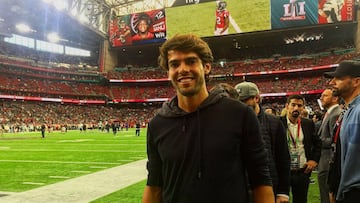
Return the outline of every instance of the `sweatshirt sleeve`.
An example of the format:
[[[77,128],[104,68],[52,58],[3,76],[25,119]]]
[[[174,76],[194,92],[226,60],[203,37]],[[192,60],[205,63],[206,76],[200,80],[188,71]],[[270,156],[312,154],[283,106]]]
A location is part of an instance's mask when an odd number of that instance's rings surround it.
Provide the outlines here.
[[[248,107],[247,108],[243,125],[244,127],[243,132],[243,136],[242,155],[245,161],[245,165],[248,176],[249,181],[251,188],[255,188],[263,185],[272,186],[272,183],[269,170],[267,154],[266,155],[265,144],[260,134],[260,130],[258,120],[253,110]]]
[[[147,166],[148,174],[147,185],[150,186],[155,186],[162,187],[162,181],[163,183],[162,176],[162,162],[156,146],[155,144],[153,135],[151,133],[151,129],[150,124],[149,124],[147,132],[147,149],[148,159]]]
[[[282,123],[278,118],[277,121],[277,127],[275,147],[275,155],[274,159],[275,159],[279,183],[278,181],[277,193],[280,194],[284,194],[289,195],[290,181],[290,158],[287,141],[286,132],[285,128]]]

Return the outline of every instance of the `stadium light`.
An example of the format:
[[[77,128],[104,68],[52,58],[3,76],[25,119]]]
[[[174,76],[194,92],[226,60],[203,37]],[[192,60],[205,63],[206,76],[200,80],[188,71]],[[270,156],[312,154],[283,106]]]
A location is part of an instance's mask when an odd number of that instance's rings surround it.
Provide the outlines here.
[[[36,32],[36,30],[31,29],[28,25],[21,23],[19,24],[18,24],[15,26],[17,30],[23,33]]]
[[[47,36],[47,38],[50,42],[55,43],[59,42],[60,40],[60,38],[58,34],[56,33],[49,33]]]
[[[58,10],[62,10],[67,8],[68,6],[67,2],[65,1],[54,1],[53,3],[56,9]]]

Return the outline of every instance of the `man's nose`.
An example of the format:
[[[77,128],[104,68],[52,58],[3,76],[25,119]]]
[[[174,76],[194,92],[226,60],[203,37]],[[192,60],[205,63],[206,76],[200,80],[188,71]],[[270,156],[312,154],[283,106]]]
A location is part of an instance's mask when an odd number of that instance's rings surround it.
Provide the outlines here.
[[[187,72],[191,69],[190,68],[186,63],[182,61],[180,64],[180,68],[179,66],[180,72]]]

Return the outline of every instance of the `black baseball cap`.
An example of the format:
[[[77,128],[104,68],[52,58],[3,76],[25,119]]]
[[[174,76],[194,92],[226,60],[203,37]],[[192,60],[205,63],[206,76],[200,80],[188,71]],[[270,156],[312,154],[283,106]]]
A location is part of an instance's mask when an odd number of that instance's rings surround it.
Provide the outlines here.
[[[345,60],[341,62],[334,72],[325,72],[324,75],[326,78],[341,77],[345,76],[360,77],[360,61],[352,60]]]

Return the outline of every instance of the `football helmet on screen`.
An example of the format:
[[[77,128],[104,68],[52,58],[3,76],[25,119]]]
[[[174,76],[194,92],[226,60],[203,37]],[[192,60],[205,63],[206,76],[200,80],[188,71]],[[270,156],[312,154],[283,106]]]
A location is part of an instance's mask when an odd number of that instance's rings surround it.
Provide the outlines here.
[[[225,1],[220,1],[219,3],[218,1],[217,9],[221,11],[226,9],[226,8],[227,5]]]

